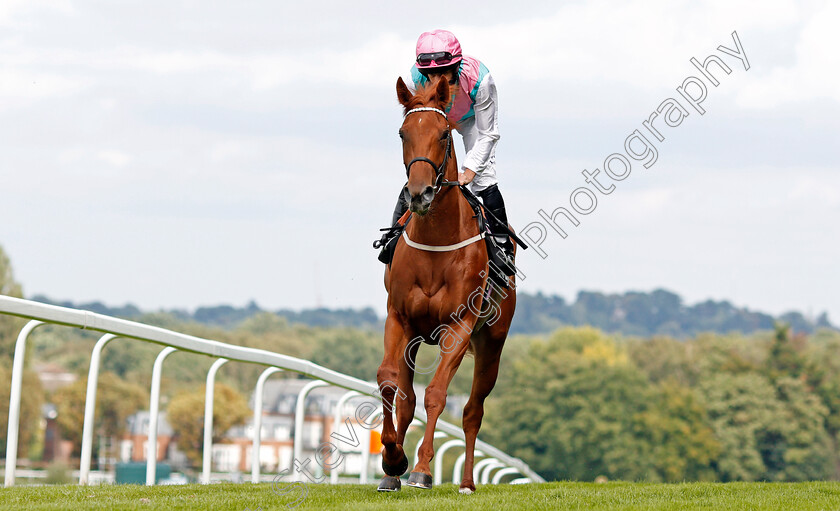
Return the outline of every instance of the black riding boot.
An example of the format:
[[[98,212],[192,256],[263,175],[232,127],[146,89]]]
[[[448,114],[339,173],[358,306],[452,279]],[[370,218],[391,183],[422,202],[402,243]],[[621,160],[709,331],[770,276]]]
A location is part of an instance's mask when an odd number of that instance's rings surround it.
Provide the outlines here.
[[[399,232],[391,230],[385,233],[380,241],[382,247],[379,254],[378,259],[385,264],[390,264],[396,244],[399,238]],[[392,228],[396,226],[398,222],[408,209],[408,205],[404,199],[403,192],[401,189],[393,214],[391,224]]]
[[[498,283],[503,287],[507,287],[507,277],[515,274],[515,268],[513,260],[513,244],[507,231],[507,218],[504,201],[497,185],[493,185],[477,194],[482,198],[485,209],[493,214],[488,216],[492,241],[488,239],[488,248],[491,260],[502,274],[494,275],[494,281]]]
[[[396,225],[400,218],[404,215],[408,208],[408,205],[404,197],[403,190],[401,190],[393,213],[391,225]]]
[[[490,225],[490,229],[496,242],[505,249],[506,254],[510,257],[513,252],[513,245],[506,230],[508,223],[504,200],[498,188],[498,185],[495,184],[476,194],[482,199],[485,207],[497,218],[488,218]]]

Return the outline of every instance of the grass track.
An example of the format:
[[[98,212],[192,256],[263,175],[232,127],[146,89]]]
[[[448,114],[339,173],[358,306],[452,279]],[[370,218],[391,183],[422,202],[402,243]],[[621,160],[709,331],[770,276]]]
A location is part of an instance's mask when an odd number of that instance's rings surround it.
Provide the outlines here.
[[[604,484],[556,482],[543,484],[483,486],[472,496],[458,495],[455,485],[443,485],[427,491],[404,487],[401,492],[393,494],[378,494],[372,485],[307,485],[308,496],[296,509],[388,510],[401,509],[421,510],[488,511],[515,509],[660,510],[840,510],[840,483],[828,482],[794,483],[704,483],[658,484],[614,482]],[[0,510],[77,510],[82,509],[153,510],[192,509],[230,511],[287,509],[286,505],[302,495],[303,489],[280,485],[290,492],[279,496],[269,484],[228,484],[149,487],[131,485],[86,487],[71,486],[0,488]]]

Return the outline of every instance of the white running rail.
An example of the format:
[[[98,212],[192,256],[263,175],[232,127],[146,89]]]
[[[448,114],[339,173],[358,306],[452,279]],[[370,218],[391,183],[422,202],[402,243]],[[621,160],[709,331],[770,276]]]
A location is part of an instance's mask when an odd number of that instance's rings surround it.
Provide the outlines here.
[[[165,356],[177,350],[206,355],[217,358],[212,368],[217,369],[223,360],[258,364],[263,366],[296,372],[318,381],[379,399],[377,385],[323,367],[308,361],[268,351],[232,345],[188,335],[161,328],[81,310],[71,309],[0,295],[0,313],[30,319],[18,335],[13,363],[5,470],[5,487],[14,486],[16,473],[21,391],[26,341],[31,331],[44,324],[53,324],[79,328],[105,333],[92,352],[87,392],[79,484],[90,483],[90,471],[96,386],[101,350],[109,342],[116,337],[160,344],[164,349],[155,365],[151,397],[151,424],[157,424],[160,373]],[[526,479],[536,482],[545,481],[524,462],[478,439],[475,448],[498,461],[500,467],[513,469],[524,477],[516,480]],[[147,457],[147,484],[155,484],[155,469],[157,458],[156,432],[151,431]],[[452,424],[438,420],[437,430],[455,439],[464,440],[463,429]],[[210,481],[210,442],[205,440],[203,453],[204,461],[201,482]],[[294,440],[296,454],[300,451],[302,439],[301,429],[296,429]],[[425,409],[419,408],[415,412],[415,417],[422,422],[426,421]],[[253,480],[259,480],[259,460],[253,464]],[[205,412],[212,421],[212,400],[208,401]],[[251,456],[260,456],[257,449]]]

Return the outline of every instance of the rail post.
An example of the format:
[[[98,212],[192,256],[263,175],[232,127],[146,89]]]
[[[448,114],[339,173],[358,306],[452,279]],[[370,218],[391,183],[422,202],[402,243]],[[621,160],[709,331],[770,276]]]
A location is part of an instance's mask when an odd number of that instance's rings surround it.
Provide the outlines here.
[[[459,439],[454,439],[446,442],[439,447],[435,454],[435,465],[433,477],[435,486],[442,484],[443,460],[443,456],[446,451],[453,447],[466,445],[464,441]]]
[[[339,430],[341,423],[341,419],[343,415],[343,408],[349,399],[363,395],[356,391],[348,391],[339,398],[334,411],[334,419],[332,432],[335,433]],[[338,480],[340,465],[338,465],[330,469],[330,484],[337,484]]]
[[[492,484],[499,484],[504,476],[519,473],[519,469],[512,467],[507,467],[500,470],[493,476],[492,480]]]
[[[166,347],[159,353],[154,362],[150,398],[150,410],[149,427],[147,449],[147,460],[146,485],[154,485],[156,480],[157,448],[157,442],[159,409],[160,383],[163,363],[167,356],[178,350],[173,347]]]
[[[88,480],[91,462],[96,399],[101,352],[106,344],[118,336],[111,334],[105,334],[97,341],[92,352],[87,383],[82,439],[79,484],[84,485],[88,485]]]
[[[254,420],[253,418],[254,430],[254,436],[252,444],[252,466],[251,475],[252,483],[259,483],[260,477],[260,460],[261,438],[261,428],[263,408],[263,390],[265,382],[272,375],[283,370],[275,367],[269,367],[262,372],[258,379],[255,389]]]
[[[465,462],[466,451],[456,459],[453,469],[453,475],[452,480],[454,484],[460,484],[462,476],[463,466]],[[486,455],[483,452],[475,448],[474,453],[474,457],[482,457]]]
[[[33,320],[27,323],[18,335],[15,347],[10,394],[10,402],[8,416],[7,443],[5,473],[5,487],[14,486],[17,458],[21,394],[26,342],[29,334],[44,322]]]
[[[204,484],[209,484],[211,471],[212,459],[212,440],[213,420],[214,398],[215,375],[219,368],[229,360],[220,358],[211,365],[207,375],[205,394],[204,433],[202,458],[203,460],[203,466],[201,482]]]
[[[504,467],[505,465],[496,459],[494,462],[490,463],[484,468],[483,472],[476,474],[476,481],[482,484],[489,484],[491,478],[489,477],[493,470]]]
[[[295,428],[293,442],[293,458],[292,462],[293,466],[301,461],[303,442],[303,436],[305,409],[305,401],[308,394],[312,389],[330,385],[326,382],[321,380],[315,380],[306,384],[299,392],[295,408]],[[303,476],[299,471],[294,475],[294,480],[299,482],[303,481]]]

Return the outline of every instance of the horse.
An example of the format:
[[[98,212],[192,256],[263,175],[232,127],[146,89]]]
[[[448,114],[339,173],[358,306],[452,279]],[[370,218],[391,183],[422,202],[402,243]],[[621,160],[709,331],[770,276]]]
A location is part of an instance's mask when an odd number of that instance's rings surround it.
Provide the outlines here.
[[[384,357],[376,375],[383,406],[382,467],[385,474],[379,486],[378,491],[398,491],[401,485],[399,477],[408,470],[408,461],[403,445],[407,430],[414,417],[416,398],[413,387],[417,351],[422,342],[440,347],[433,378],[426,388],[424,402],[427,420],[417,463],[412,469],[407,484],[413,487],[432,488],[430,462],[434,455],[433,436],[438,418],[444,409],[448,387],[466,353],[471,350],[475,359],[472,387],[463,415],[466,456],[459,492],[468,495],[475,491],[473,469],[475,444],[484,413],[484,402],[496,383],[502,350],[507,337],[516,302],[514,276],[508,278],[508,290],[495,286],[494,293],[488,293],[488,252],[475,218],[475,212],[457,186],[458,168],[453,148],[452,124],[443,110],[452,97],[446,78],[437,79],[412,94],[401,78],[397,82],[397,97],[404,110],[404,120],[399,131],[408,180],[402,192],[412,216],[396,246],[392,262],[385,272],[385,287],[388,293],[384,340]]]

